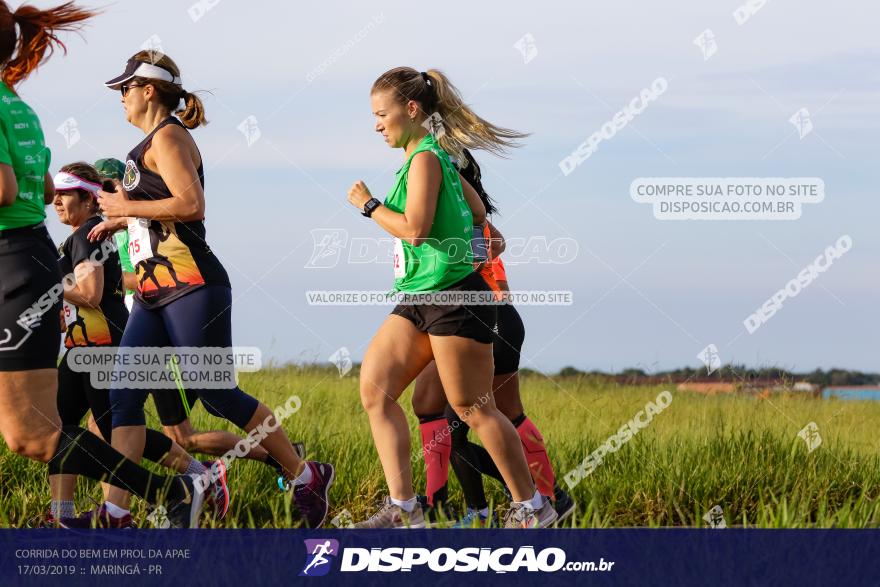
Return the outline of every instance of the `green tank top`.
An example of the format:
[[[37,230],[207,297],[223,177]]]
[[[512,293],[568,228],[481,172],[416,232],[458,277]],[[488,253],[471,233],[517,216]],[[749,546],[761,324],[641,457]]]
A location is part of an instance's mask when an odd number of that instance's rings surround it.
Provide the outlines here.
[[[441,182],[436,211],[428,240],[417,247],[399,239],[394,238],[394,254],[395,290],[405,292],[429,292],[443,290],[468,276],[474,269],[470,242],[473,228],[473,216],[464,197],[458,172],[446,152],[442,150],[431,135],[427,134],[397,173],[395,185],[386,198],[384,204],[392,211],[403,213],[406,206],[408,173],[412,159],[418,153],[429,150],[439,159],[443,176]]]
[[[121,268],[124,273],[135,273],[135,268],[132,264],[128,250],[129,244],[129,235],[127,230],[122,230],[115,233],[114,237],[117,247]],[[133,291],[126,289],[125,294],[133,293]]]
[[[50,153],[45,144],[43,132],[38,117],[30,107],[25,103],[5,84],[0,83],[0,163],[12,166],[18,185],[18,193],[14,202],[11,206],[0,207],[0,230],[16,228],[37,224],[45,219],[44,184],[50,161]]]

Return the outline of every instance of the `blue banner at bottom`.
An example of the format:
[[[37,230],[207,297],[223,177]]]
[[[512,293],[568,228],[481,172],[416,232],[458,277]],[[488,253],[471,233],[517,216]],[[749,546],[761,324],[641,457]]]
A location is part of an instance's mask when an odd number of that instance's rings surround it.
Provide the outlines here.
[[[0,530],[0,585],[83,584],[169,585],[290,584],[391,584],[424,580],[434,584],[460,584],[462,580],[481,584],[532,585],[594,584],[599,585],[817,585],[880,585],[880,530],[611,529],[607,530],[409,530],[378,531],[346,530],[82,530]]]

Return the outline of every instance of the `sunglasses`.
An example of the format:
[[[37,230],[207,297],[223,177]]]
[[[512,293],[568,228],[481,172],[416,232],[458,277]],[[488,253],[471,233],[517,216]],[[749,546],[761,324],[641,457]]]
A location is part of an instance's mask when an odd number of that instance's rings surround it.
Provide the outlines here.
[[[124,84],[120,86],[120,88],[121,94],[124,99],[131,88],[142,87],[144,86],[140,84]]]

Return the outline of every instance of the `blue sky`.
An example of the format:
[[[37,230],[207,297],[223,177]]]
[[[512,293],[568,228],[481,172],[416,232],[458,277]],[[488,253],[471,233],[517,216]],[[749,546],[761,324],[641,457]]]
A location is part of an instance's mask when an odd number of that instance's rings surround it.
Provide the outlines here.
[[[124,121],[117,94],[102,87],[153,34],[181,68],[186,89],[202,90],[210,124],[194,133],[205,160],[208,240],[226,265],[233,283],[235,344],[260,347],[275,360],[325,360],[342,345],[358,360],[388,309],[308,307],[304,291],[324,289],[382,289],[391,286],[390,266],[341,263],[332,269],[305,269],[313,250],[310,229],[341,228],[351,237],[381,237],[380,230],[346,203],[346,190],[360,178],[379,196],[389,189],[403,153],[388,149],[374,131],[368,95],[372,80],[392,66],[444,69],[479,115],[532,134],[507,160],[479,154],[485,185],[503,212],[494,220],[507,237],[573,238],[580,245],[576,259],[565,265],[527,263],[508,268],[513,288],[573,291],[572,307],[521,307],[527,331],[522,365],[551,372],[569,364],[583,369],[664,368],[698,364],[697,352],[714,343],[723,361],[802,370],[833,366],[877,371],[878,317],[877,164],[880,42],[873,27],[880,11],[864,2],[770,1],[740,26],[732,16],[740,2],[540,2],[521,7],[499,2],[449,2],[426,8],[403,2],[293,4],[220,0],[188,12],[189,2],[122,2],[109,6],[80,36],[68,35],[69,56],[57,55],[19,88],[41,117],[53,155],[53,171],[66,162],[124,155],[143,135]],[[792,221],[660,221],[628,195],[633,178],[652,177],[822,177],[827,188],[824,202],[804,207],[802,218]],[[843,234],[851,235],[854,248],[750,336],[741,322]],[[563,177],[557,163],[661,75],[669,89],[571,174]],[[809,109],[815,130],[801,140],[789,119],[800,107]],[[693,40],[708,27],[714,35],[718,51],[706,61]],[[255,116],[262,137],[249,147],[238,127],[247,116]],[[538,53],[527,63],[513,44],[529,32]],[[73,117],[81,139],[69,148],[57,127]],[[67,233],[53,218],[49,228],[57,241]],[[308,75],[323,63],[328,64],[314,80]]]

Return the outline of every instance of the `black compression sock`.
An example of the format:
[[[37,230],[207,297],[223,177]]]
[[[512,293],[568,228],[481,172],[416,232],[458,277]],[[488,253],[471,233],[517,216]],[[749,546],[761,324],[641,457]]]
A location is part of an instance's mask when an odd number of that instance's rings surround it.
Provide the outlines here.
[[[476,464],[481,473],[497,480],[504,484],[503,478],[495,463],[485,448],[472,442],[467,443],[471,446],[471,453],[474,454],[477,460]]]
[[[156,475],[127,459],[120,453],[92,433],[77,426],[62,426],[60,441],[53,457],[48,464],[48,474],[74,474],[105,482],[131,492],[152,504],[159,502],[163,494],[171,500],[185,498],[186,491],[179,479]]]
[[[167,454],[171,451],[172,445],[172,439],[158,431],[147,428],[146,431],[146,439],[143,454],[143,458],[155,463],[160,463]]]
[[[447,482],[434,492],[430,502],[432,504],[436,507],[440,504],[446,504],[448,500],[448,482]]]

